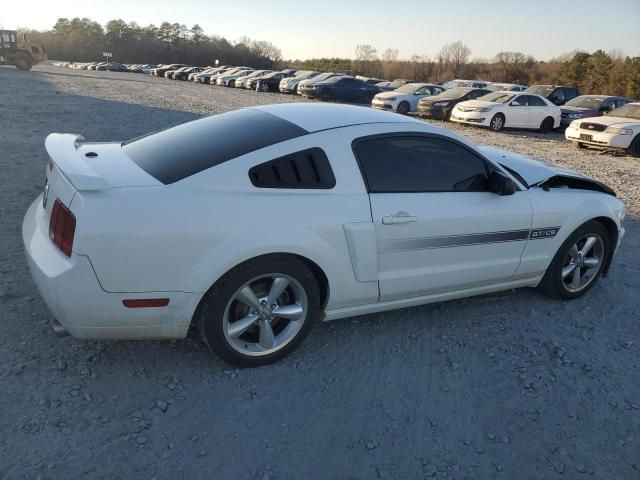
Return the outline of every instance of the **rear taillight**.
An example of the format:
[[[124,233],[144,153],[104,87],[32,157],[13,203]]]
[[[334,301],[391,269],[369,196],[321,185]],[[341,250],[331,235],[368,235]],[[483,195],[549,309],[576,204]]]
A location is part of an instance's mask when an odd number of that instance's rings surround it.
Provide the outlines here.
[[[52,209],[49,228],[49,235],[54,244],[67,256],[71,257],[73,243],[75,232],[76,220],[74,215],[57,198]]]

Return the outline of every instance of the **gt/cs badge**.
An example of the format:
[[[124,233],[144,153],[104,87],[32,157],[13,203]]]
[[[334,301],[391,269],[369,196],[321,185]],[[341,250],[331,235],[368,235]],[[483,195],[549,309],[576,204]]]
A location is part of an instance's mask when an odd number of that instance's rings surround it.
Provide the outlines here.
[[[42,203],[43,209],[46,209],[48,198],[49,190],[49,186],[48,179],[45,178],[45,184],[43,194]]]
[[[531,239],[540,239],[551,238],[555,237],[560,228],[561,227],[550,227],[546,228],[535,229],[531,230],[529,237]]]

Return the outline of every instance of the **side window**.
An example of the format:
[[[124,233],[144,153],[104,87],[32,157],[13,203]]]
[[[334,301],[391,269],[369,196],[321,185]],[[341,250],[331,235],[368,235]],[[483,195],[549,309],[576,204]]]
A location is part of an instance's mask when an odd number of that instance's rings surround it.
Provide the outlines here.
[[[487,93],[482,90],[477,90],[469,93],[467,98],[470,99],[475,99],[486,94]]]
[[[625,105],[630,102],[628,101],[630,100],[622,99],[616,99],[614,108],[617,108]]]
[[[433,95],[437,95],[445,91],[443,88],[435,87],[434,86],[432,90],[433,94]]]
[[[577,90],[574,88],[564,88],[565,98],[566,101],[568,101],[576,97],[577,97]]]
[[[565,96],[564,89],[560,88],[559,88],[555,90],[550,98],[550,100],[552,100],[554,96],[556,100],[561,102],[565,102]]]
[[[305,189],[332,189],[335,185],[335,177],[328,159],[323,150],[319,148],[311,148],[275,159],[252,167],[249,171],[249,177],[253,185],[260,188]]]
[[[521,106],[526,106],[527,104],[527,95],[519,95],[514,98],[513,98],[511,102],[511,106],[515,106],[516,107]],[[518,105],[513,105],[513,101],[518,103]]]
[[[484,160],[462,146],[451,141],[439,138],[416,136],[398,136],[367,139],[354,142],[354,150],[370,193],[429,192],[455,192],[486,191],[487,167]]]
[[[538,107],[543,107],[547,106],[543,99],[537,96],[531,95],[527,96],[528,100],[528,104],[529,106]]]

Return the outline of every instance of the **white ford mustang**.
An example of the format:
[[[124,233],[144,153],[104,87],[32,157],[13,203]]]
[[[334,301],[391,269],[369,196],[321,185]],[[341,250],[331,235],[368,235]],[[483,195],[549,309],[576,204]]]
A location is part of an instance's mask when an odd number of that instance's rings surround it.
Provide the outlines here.
[[[561,109],[542,96],[533,94],[525,94],[509,91],[499,91],[487,94],[475,100],[471,100],[459,103],[453,110],[450,119],[455,122],[488,127],[495,131],[501,130],[505,127],[538,129],[542,131],[549,131],[560,126],[561,118]]]
[[[51,134],[45,144],[50,158],[44,191],[29,208],[23,222],[23,238],[31,275],[53,315],[54,330],[81,338],[184,338],[191,323],[197,325],[209,347],[226,361],[247,366],[265,364],[287,355],[302,342],[315,322],[522,287],[536,287],[549,296],[570,299],[584,294],[608,268],[623,234],[624,207],[609,188],[578,173],[490,147],[472,145],[451,132],[407,117],[362,107],[340,105],[292,104],[249,108],[200,119],[124,143],[88,143],[79,135]]]

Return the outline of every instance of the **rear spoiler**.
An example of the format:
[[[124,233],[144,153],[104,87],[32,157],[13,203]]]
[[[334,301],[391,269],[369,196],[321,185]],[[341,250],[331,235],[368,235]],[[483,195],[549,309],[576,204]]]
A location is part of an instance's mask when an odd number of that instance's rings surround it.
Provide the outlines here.
[[[48,135],[45,141],[45,148],[52,162],[57,166],[61,173],[76,189],[81,191],[100,190],[110,189],[111,187],[107,181],[92,169],[78,152],[78,147],[85,142],[84,136],[73,134],[61,134],[53,133]]]

